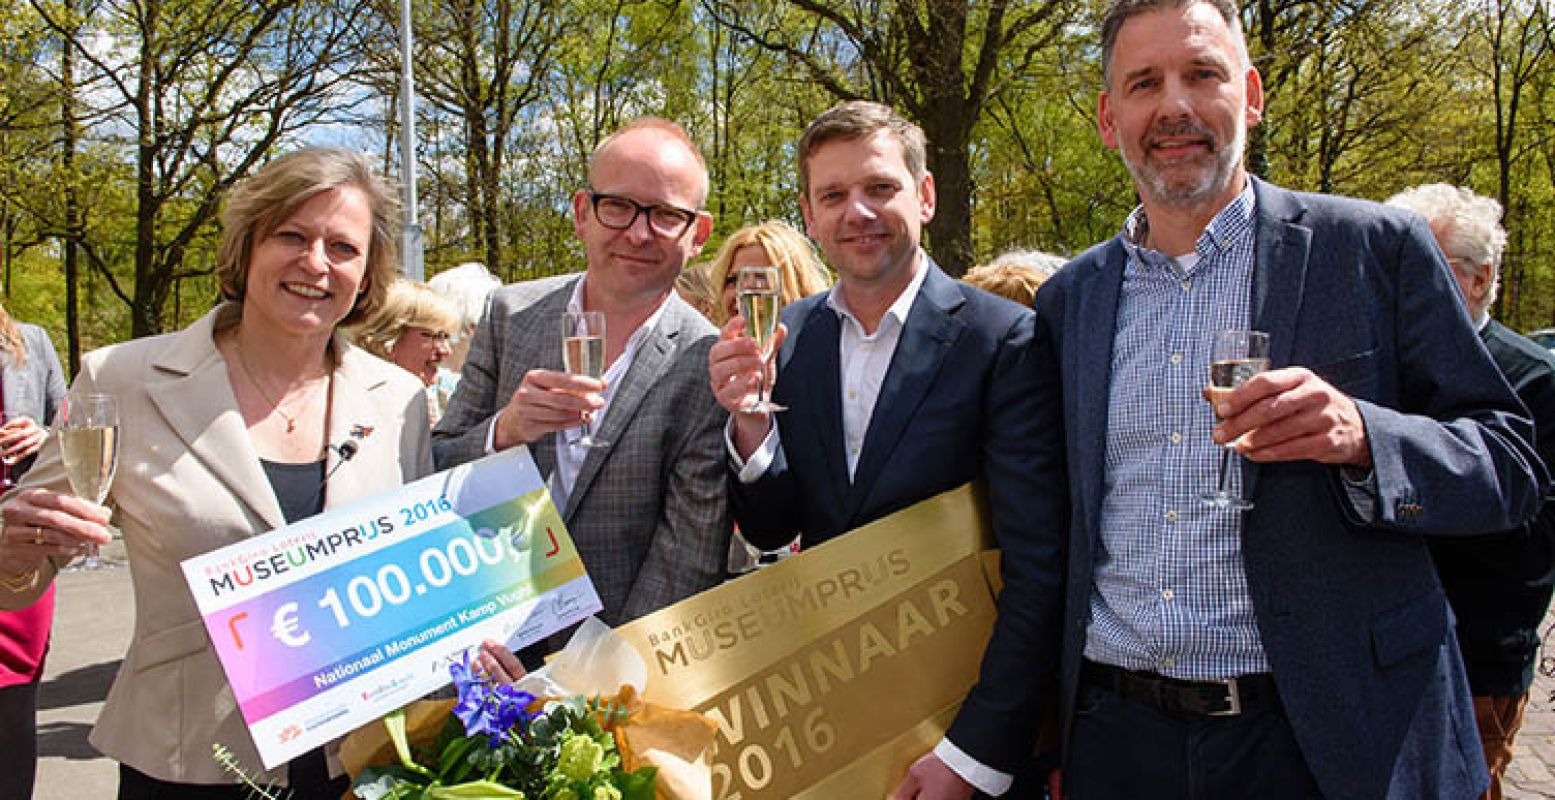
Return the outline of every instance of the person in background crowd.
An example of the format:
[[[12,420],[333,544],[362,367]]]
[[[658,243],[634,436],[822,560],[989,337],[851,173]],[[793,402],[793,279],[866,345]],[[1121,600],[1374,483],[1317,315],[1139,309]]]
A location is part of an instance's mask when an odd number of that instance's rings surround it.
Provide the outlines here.
[[[963,275],[962,280],[972,285],[1025,306],[1030,306],[1041,283],[1058,271],[1065,263],[1064,258],[1032,250],[1013,250],[1002,254],[988,264],[974,267]]]
[[[9,490],[28,471],[51,426],[67,387],[60,362],[47,333],[38,326],[18,322],[0,306],[0,415],[0,490]],[[54,605],[54,590],[50,585],[32,605],[13,611],[0,611],[0,799],[21,800],[32,797],[37,755],[36,722],[36,699],[50,637]]]
[[[1472,711],[1447,603],[1430,561],[1426,538],[1514,527],[1532,515],[1544,492],[1545,471],[1530,443],[1531,425],[1472,330],[1431,232],[1420,218],[1370,202],[1286,191],[1248,176],[1242,161],[1247,129],[1261,120],[1264,93],[1240,29],[1240,7],[1229,0],[1113,0],[1100,24],[1104,87],[1098,99],[1098,127],[1104,145],[1119,150],[1141,202],[1116,236],[1081,255],[1040,288],[1036,301],[1038,369],[1061,383],[1065,464],[1071,519],[1062,624],[1037,629],[1062,631],[1063,791],[1076,798],[1465,798],[1487,784],[1482,754],[1472,736]],[[1046,676],[1029,665],[1054,649],[1053,639],[1019,634],[1044,618],[1001,597],[1000,614],[1020,613],[1026,622],[996,629],[984,655],[982,676],[961,709],[1003,708],[977,728],[953,725],[949,737],[985,766],[1000,770],[1028,745],[1033,720],[1021,708],[1040,699]],[[1249,329],[1269,334],[1269,367],[1232,389],[1208,392],[1215,334]],[[913,768],[923,797],[966,797],[964,779],[998,791],[986,774],[921,763]],[[1226,457],[1221,445],[1240,452],[1227,482],[1252,508],[1209,503]]]
[[[805,237],[786,222],[774,220],[742,228],[727,238],[712,262],[709,270],[712,285],[719,295],[712,321],[720,328],[738,313],[735,283],[739,269],[746,266],[773,266],[779,269],[782,282],[781,305],[786,306],[800,299],[826,291],[832,285],[831,276],[816,256],[814,248]]]
[[[71,495],[55,437],[47,441],[20,487],[5,498],[0,536],[0,608],[30,606],[51,586],[57,570],[87,543],[107,543],[110,505],[129,556],[136,608],[135,635],[90,740],[101,753],[120,761],[120,800],[249,797],[210,755],[217,742],[231,749],[244,767],[257,773],[260,761],[181,571],[181,561],[388,490],[431,472],[429,425],[421,384],[415,378],[352,345],[336,331],[369,315],[380,305],[395,274],[398,209],[395,194],[359,152],[311,147],[278,157],[236,188],[227,205],[216,270],[224,303],[181,332],[126,342],[88,353],[71,391],[115,396],[120,414],[120,466],[104,507]],[[330,746],[314,750],[260,778],[284,783],[296,799],[340,798],[348,783]],[[339,443],[355,442],[354,459],[341,461]]]
[[[450,340],[460,331],[460,316],[455,306],[426,284],[400,279],[391,284],[382,305],[350,334],[358,346],[370,353],[393,363],[417,377],[426,389],[430,419],[435,424],[452,393],[445,394],[437,376],[450,351]]]
[[[1539,653],[1538,628],[1548,609],[1555,586],[1555,506],[1546,499],[1537,516],[1520,527],[1489,535],[1455,538],[1435,537],[1429,541],[1431,554],[1457,620],[1456,635],[1465,663],[1480,739],[1492,781],[1482,798],[1500,800],[1502,776],[1513,758],[1515,737],[1521,726]],[[1489,313],[1499,290],[1500,267],[1508,236],[1499,223],[1502,210],[1497,201],[1445,183],[1415,187],[1389,198],[1386,203],[1424,215],[1451,268],[1471,319],[1493,360],[1533,417],[1538,453],[1546,465],[1555,464],[1555,358],[1549,351],[1492,319]]]
[[[716,313],[718,301],[717,294],[714,290],[709,272],[710,263],[693,263],[687,265],[682,271],[675,284],[675,290],[680,297],[710,321]]]
[[[702,155],[680,127],[663,119],[642,117],[604,139],[591,156],[587,186],[572,196],[575,231],[588,255],[585,272],[507,286],[497,291],[474,339],[459,386],[433,436],[437,463],[443,469],[516,446],[528,445],[603,603],[602,620],[613,626],[657,610],[717,584],[723,579],[730,532],[720,426],[723,417],[706,384],[702,369],[716,330],[672,290],[686,262],[699,253],[712,230],[712,216],[703,210],[709,183]],[[563,372],[562,315],[567,310],[600,311],[606,317],[603,379]],[[532,659],[559,648],[570,634],[567,630],[525,653]],[[603,445],[590,447],[578,440],[586,417]]]
[[[1023,612],[1052,627],[1023,629],[1056,646],[1022,664],[1022,671],[1052,675],[1056,664],[1064,529],[1062,475],[1057,486],[1045,484],[1043,455],[1057,455],[1062,433],[1057,398],[1044,392],[1032,362],[1033,312],[948,277],[920,247],[922,229],[934,215],[936,195],[922,130],[882,104],[858,101],[836,105],[810,124],[798,145],[801,198],[806,227],[840,276],[836,288],[784,308],[773,400],[789,409],[777,415],[741,411],[766,367],[753,340],[742,334],[743,319],[731,319],[709,357],[710,381],[728,415],[732,499],[742,533],[758,547],[780,546],[800,532],[805,549],[973,480],[986,481],[992,529],[1007,559],[1022,571],[1003,570],[999,625],[1020,619],[1006,603],[1030,603]],[[937,757],[960,764],[968,758],[955,730],[934,749]],[[958,718],[1030,709],[982,705],[966,706]],[[1033,739],[1002,743],[1021,762],[1032,754]]]
[[[489,306],[491,294],[503,284],[483,265],[477,262],[466,262],[437,274],[428,280],[428,285],[455,306],[459,316],[458,331],[451,341],[451,350],[441,366],[440,373],[451,374],[455,383],[465,361],[477,325]]]

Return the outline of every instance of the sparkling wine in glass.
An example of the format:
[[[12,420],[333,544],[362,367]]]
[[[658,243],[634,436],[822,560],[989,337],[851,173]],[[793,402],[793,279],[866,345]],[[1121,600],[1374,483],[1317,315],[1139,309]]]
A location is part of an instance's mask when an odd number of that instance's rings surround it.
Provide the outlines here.
[[[1254,376],[1268,369],[1268,334],[1256,331],[1229,330],[1216,333],[1211,345],[1210,384],[1210,398],[1215,402]],[[1243,510],[1252,508],[1254,503],[1229,488],[1230,467],[1240,458],[1235,452],[1235,442],[1227,442],[1222,448],[1216,490],[1199,496],[1207,504],[1218,509]]]
[[[59,435],[62,461],[73,492],[80,497],[100,505],[106,499],[117,469],[120,430],[117,406],[113,396],[98,394],[67,395],[60,408],[58,437]],[[110,569],[114,567],[100,559],[97,545],[91,544],[87,548],[80,570]]]
[[[772,403],[770,398],[771,386],[767,378],[768,367],[773,355],[772,340],[775,333],[781,308],[781,275],[777,267],[765,266],[742,267],[737,273],[736,288],[739,312],[745,323],[745,334],[756,342],[763,362],[763,368],[758,377],[758,391],[754,398],[741,405],[740,410],[745,413],[768,413],[787,410],[782,406]]]
[[[595,311],[564,312],[562,323],[563,357],[565,369],[571,374],[598,379],[602,377],[605,367],[605,314]],[[587,415],[581,425],[582,435],[571,443],[585,447],[599,447],[609,444],[593,436],[592,421]]]

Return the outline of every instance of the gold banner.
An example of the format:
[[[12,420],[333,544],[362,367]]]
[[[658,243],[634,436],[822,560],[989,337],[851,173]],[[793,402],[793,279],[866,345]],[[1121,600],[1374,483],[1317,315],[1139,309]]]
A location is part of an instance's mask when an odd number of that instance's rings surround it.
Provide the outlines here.
[[[713,758],[714,798],[817,798],[886,796],[913,760],[937,743],[974,680],[996,613],[981,553],[993,545],[981,494],[969,485],[930,499],[805,552],[623,626],[617,632],[636,647],[649,665],[648,701],[705,712],[720,723]]]

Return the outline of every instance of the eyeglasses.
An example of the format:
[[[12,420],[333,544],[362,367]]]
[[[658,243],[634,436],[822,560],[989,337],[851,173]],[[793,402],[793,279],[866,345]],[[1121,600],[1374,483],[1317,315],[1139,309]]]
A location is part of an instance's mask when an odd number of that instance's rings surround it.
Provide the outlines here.
[[[675,239],[684,235],[698,218],[698,212],[666,204],[644,205],[626,197],[598,192],[590,189],[589,194],[595,218],[605,227],[616,230],[625,230],[634,225],[640,215],[646,215],[650,229],[658,236],[668,239]]]

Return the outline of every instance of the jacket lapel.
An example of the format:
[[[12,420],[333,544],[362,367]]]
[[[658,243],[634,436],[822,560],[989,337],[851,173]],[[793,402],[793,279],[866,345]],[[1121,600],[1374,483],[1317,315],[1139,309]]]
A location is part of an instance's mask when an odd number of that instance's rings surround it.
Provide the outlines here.
[[[1078,455],[1076,474],[1081,494],[1080,510],[1083,529],[1089,533],[1082,545],[1089,548],[1099,530],[1099,513],[1105,478],[1104,467],[1112,356],[1119,300],[1127,258],[1126,250],[1118,239],[1107,245],[1099,264],[1091,274],[1079,276],[1075,283],[1076,297],[1062,328],[1077,340],[1073,347],[1061,348],[1067,356],[1062,368],[1065,379],[1074,381],[1073,402],[1067,403],[1066,413],[1072,415],[1074,429],[1081,440],[1081,446],[1070,448],[1071,455]]]
[[[147,387],[148,396],[162,416],[165,424],[212,474],[272,529],[285,524],[276,498],[254,452],[227,375],[226,362],[213,345],[217,317],[237,312],[235,306],[222,306],[172,338],[171,344],[153,365],[157,379]]]
[[[607,444],[603,446],[589,448],[567,500],[563,523],[570,523],[572,516],[589,490],[603,463],[627,435],[626,429],[631,423],[644,399],[671,366],[682,331],[683,318],[677,305],[683,304],[678,297],[672,295],[658,326],[646,336],[634,356],[631,364],[611,398],[610,405],[598,434]],[[687,306],[686,313],[695,313]],[[554,442],[555,437],[543,437]]]
[[[361,369],[361,358],[372,357],[337,337],[334,342],[340,361],[334,374],[327,441],[331,446],[326,454],[326,507],[333,507],[333,497],[357,498],[377,494],[377,489],[361,484],[373,471],[361,468],[363,464],[372,463],[378,458],[373,455],[386,432],[375,438],[372,432],[391,430],[382,422],[381,415],[386,411],[396,413],[399,409],[383,409],[378,405],[382,400],[375,392],[386,384],[384,379]],[[337,448],[346,441],[355,441],[358,451],[353,459],[360,459],[356,468],[344,467]],[[342,398],[361,398],[346,411]]]
[[[1256,232],[1251,304],[1253,329],[1270,334],[1270,368],[1288,367],[1296,338],[1296,324],[1301,308],[1312,235],[1310,228],[1295,223],[1306,211],[1294,194],[1254,179]],[[1241,458],[1244,495],[1253,498],[1259,471],[1255,463]]]
[[[870,419],[849,495],[847,519],[854,519],[915,413],[929,391],[945,359],[966,325],[954,317],[965,301],[954,281],[944,273],[925,255],[926,276],[917,297],[910,309]]]
[[[515,330],[508,332],[512,355],[509,359],[520,367],[514,370],[516,381],[508,391],[508,396],[516,390],[525,370],[537,368],[558,371],[564,371],[561,340],[561,316],[567,305],[577,280],[565,282],[562,287],[533,305],[530,313],[516,317]],[[530,451],[540,475],[548,481],[556,469],[555,434],[546,434],[530,445]],[[506,404],[506,396],[500,400]]]

